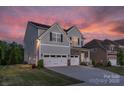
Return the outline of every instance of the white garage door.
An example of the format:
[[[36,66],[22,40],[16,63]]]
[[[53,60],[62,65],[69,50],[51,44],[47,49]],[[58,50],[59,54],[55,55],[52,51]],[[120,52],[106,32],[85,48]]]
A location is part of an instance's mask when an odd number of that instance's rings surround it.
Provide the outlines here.
[[[66,55],[44,55],[44,65],[45,67],[49,67],[62,66],[67,66],[67,59],[68,59]]]
[[[109,59],[109,61],[110,61],[112,66],[116,66],[117,64],[117,60],[115,59]]]
[[[71,64],[71,66],[78,65],[79,65],[79,56],[71,56],[70,66]]]

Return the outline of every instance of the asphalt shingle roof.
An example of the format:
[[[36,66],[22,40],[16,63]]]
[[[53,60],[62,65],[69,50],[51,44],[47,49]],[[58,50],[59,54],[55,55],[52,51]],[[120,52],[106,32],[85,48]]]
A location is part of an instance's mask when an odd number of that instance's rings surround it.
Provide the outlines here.
[[[95,39],[91,41],[84,45],[86,46],[83,47],[88,48],[98,48],[98,47],[103,49],[107,49],[108,47],[107,46],[111,44],[116,45],[118,44],[113,41],[106,39],[102,41],[102,40]]]
[[[28,22],[31,23],[36,26],[39,27],[45,28],[48,29],[52,26],[47,25],[34,22],[30,21]]]
[[[124,45],[124,39],[119,39],[121,40],[117,40],[113,41],[121,45]]]

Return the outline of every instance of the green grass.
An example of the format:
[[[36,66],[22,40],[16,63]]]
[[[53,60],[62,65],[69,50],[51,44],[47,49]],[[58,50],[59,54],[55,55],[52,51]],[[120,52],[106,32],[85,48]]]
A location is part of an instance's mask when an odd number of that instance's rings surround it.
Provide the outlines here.
[[[1,85],[14,86],[36,86],[34,85],[39,86],[56,86],[69,85],[83,82],[66,76],[55,72],[49,70],[44,68],[40,69],[31,69],[31,66],[27,65],[12,65],[10,66],[0,66],[0,85],[3,86]]]
[[[113,66],[109,67],[99,67],[99,68],[110,71],[116,73],[120,75],[123,75],[124,77],[124,67],[118,67]]]

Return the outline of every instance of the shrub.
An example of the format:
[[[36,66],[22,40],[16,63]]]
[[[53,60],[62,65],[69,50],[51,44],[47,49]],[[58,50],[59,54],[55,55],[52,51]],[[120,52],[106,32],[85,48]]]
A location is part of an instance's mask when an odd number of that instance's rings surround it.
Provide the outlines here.
[[[43,64],[43,60],[39,60],[38,62],[38,66],[36,67],[40,68],[43,68],[44,67]]]
[[[95,62],[96,64],[95,60],[92,60],[92,65],[95,66]]]
[[[111,66],[111,62],[109,60],[107,63],[107,66]]]
[[[102,62],[98,62],[94,65],[97,67],[103,66],[103,63]]]
[[[124,50],[123,49],[119,49],[117,55],[117,61],[120,66],[123,66],[124,64]]]
[[[85,62],[81,62],[80,65],[88,66],[87,65],[87,63]]]

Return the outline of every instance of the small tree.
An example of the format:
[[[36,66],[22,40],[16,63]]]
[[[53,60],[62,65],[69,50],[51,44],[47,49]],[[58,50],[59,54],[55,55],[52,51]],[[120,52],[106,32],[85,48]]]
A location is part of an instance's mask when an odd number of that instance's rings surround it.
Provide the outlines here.
[[[96,63],[95,60],[92,60],[92,64],[94,67]]]
[[[0,41],[0,65],[16,64],[18,64],[23,63],[24,55],[24,50],[22,45],[15,43],[17,42],[9,43],[8,43],[4,41]]]
[[[124,50],[120,49],[118,52],[117,57],[118,63],[121,67],[122,66],[124,65]]]
[[[43,68],[44,67],[43,64],[43,60],[39,60],[38,63],[38,68]]]

